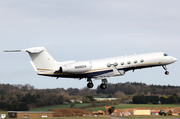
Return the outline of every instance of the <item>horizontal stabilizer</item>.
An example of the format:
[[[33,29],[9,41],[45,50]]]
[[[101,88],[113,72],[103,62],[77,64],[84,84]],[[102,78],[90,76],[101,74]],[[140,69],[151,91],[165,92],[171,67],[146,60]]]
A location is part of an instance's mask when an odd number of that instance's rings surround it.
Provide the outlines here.
[[[6,50],[3,52],[24,52],[35,53],[40,53],[41,52],[46,48],[42,47],[36,47],[34,48],[30,48],[22,50]]]
[[[21,50],[6,50],[3,52],[21,52]]]

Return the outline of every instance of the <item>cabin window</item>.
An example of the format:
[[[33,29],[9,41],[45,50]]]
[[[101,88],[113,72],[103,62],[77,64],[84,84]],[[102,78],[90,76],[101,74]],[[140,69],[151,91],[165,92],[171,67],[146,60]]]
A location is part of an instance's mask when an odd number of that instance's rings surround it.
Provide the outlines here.
[[[124,65],[124,62],[122,62],[121,65]]]
[[[137,60],[135,60],[134,63],[137,63]]]
[[[168,54],[164,53],[164,56],[168,56]]]
[[[132,62],[129,61],[126,63],[130,64]]]
[[[114,66],[118,66],[118,63],[116,62],[115,61]]]
[[[141,63],[145,62],[143,61],[145,60],[141,59]]]

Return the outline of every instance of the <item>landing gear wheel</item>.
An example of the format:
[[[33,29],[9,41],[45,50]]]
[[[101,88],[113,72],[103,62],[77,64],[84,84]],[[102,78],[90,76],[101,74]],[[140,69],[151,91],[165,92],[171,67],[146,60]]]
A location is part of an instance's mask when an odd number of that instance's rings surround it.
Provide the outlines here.
[[[166,73],[164,74],[169,75],[169,72],[167,71],[164,72]]]
[[[92,83],[88,83],[87,86],[89,88],[91,88],[95,85]]]
[[[106,89],[107,88],[107,84],[102,83],[100,86],[101,89]]]
[[[88,88],[92,88],[94,85],[92,82],[91,78],[87,78],[87,83],[88,81],[87,86]]]

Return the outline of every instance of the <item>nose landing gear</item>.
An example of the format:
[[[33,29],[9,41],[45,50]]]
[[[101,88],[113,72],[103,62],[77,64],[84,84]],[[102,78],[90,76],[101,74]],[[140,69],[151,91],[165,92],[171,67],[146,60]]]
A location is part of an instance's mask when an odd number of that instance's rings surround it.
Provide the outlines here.
[[[168,75],[169,75],[169,71],[165,71],[165,74]]]
[[[161,66],[164,68],[166,76],[167,75],[169,75],[169,71],[167,71],[167,67],[165,66]]]

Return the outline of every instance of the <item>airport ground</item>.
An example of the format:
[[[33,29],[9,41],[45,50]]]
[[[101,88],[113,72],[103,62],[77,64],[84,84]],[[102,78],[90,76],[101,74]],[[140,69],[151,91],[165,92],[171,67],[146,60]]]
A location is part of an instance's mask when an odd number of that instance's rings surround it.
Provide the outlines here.
[[[180,118],[179,116],[126,116],[120,117],[122,116],[116,117],[115,117],[108,115],[105,115],[101,116],[93,117],[95,116],[88,117],[90,116],[82,117],[59,117],[47,118],[50,119],[127,119],[129,118],[140,119],[138,118],[143,119],[161,119],[159,118],[164,119],[164,118],[167,119]],[[135,107],[138,108],[145,108],[143,107],[150,108],[155,108],[159,107],[164,108],[164,109],[168,107],[173,108],[175,108],[180,107],[180,105],[174,105],[170,104],[166,105],[160,105],[144,104],[122,104],[120,105],[113,105],[117,108],[115,109],[120,109],[135,108]],[[54,108],[69,108],[70,105],[57,105],[55,106],[51,106],[47,107],[37,108],[34,110],[30,110],[33,111],[43,111]],[[103,107],[98,107],[89,109],[87,110],[91,111],[89,110],[94,111],[100,110],[98,109],[104,110],[104,105]],[[77,107],[85,106],[89,104],[76,104]],[[0,112],[2,113],[6,113],[7,115],[7,112],[3,111],[5,112]],[[41,118],[37,118],[35,119],[39,119]]]
[[[45,118],[48,119],[127,119],[131,118],[136,119],[171,119],[178,118],[180,117],[174,117],[176,116],[170,117],[159,117],[155,116],[157,117],[152,116],[154,117],[150,116],[136,116],[122,117],[118,117],[106,116],[102,116],[100,117],[59,117]],[[41,118],[32,118],[35,119],[43,119]],[[8,119],[12,119],[10,118],[5,118]],[[21,118],[16,118],[19,119]]]
[[[169,119],[180,118],[179,116],[118,116],[118,117],[107,115],[103,115],[101,116],[92,116],[78,117],[74,116],[76,117],[57,117],[45,118],[48,119],[127,119],[131,118],[136,119]],[[7,115],[7,112],[3,112],[5,111],[1,112],[0,113],[6,113]],[[41,118],[32,118],[35,119],[43,119]],[[19,119],[21,118],[16,118]],[[7,117],[6,119],[8,119]]]

